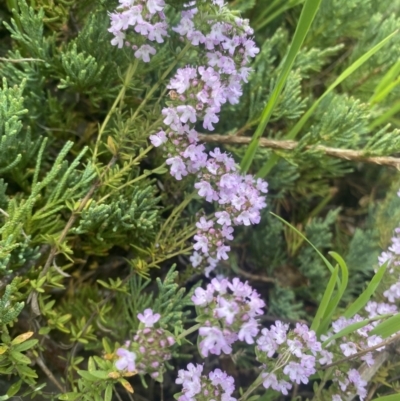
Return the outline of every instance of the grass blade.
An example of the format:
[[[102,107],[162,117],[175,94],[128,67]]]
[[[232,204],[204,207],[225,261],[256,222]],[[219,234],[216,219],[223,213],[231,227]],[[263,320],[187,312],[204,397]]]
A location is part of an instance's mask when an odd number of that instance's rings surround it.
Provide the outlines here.
[[[340,267],[336,266],[332,274],[325,291],[318,309],[316,314],[311,325],[310,329],[315,331],[319,335],[319,328],[327,309],[330,302],[338,277],[339,268]]]
[[[400,111],[400,101],[398,101],[392,105],[388,110],[383,113],[375,120],[368,127],[370,131],[374,129],[374,128],[387,122],[389,119]]]
[[[384,76],[379,83],[376,88],[370,100],[370,103],[375,103],[379,102],[383,92],[387,92],[388,91],[388,87],[392,86],[393,82],[397,76],[400,72],[400,60],[396,62]]]
[[[358,322],[351,324],[330,337],[325,341],[321,344],[324,348],[332,341],[342,337],[359,329],[364,327],[374,321],[390,316],[391,315],[381,315],[368,319],[366,319],[360,322]]]
[[[342,298],[347,287],[348,281],[348,270],[347,266],[345,262],[341,256],[335,252],[328,252],[338,263],[340,267],[342,275],[341,276],[342,279],[338,281],[338,291],[335,297],[332,299],[327,308],[319,329],[318,334],[321,334],[327,331],[332,319],[332,317],[339,303]]]
[[[349,76],[353,73],[386,44],[388,43],[393,36],[399,32],[396,30],[355,61],[330,85],[320,98],[317,99],[310,108],[295,125],[285,137],[288,140],[293,140],[304,126],[314,111],[326,96],[331,92]],[[275,165],[279,158],[276,154],[273,154],[266,164],[262,168],[257,175],[259,177],[265,177]]]
[[[380,283],[382,279],[385,272],[386,272],[387,262],[379,268],[377,272],[371,280],[367,287],[359,297],[348,307],[343,316],[348,319],[352,317],[367,304],[373,294]]]
[[[386,338],[390,336],[395,333],[399,332],[400,324],[400,313],[399,313],[394,316],[391,317],[385,321],[377,325],[370,333],[372,335],[378,335],[384,338]]]
[[[301,13],[292,42],[289,49],[286,59],[284,60],[283,67],[273,91],[261,115],[260,122],[255,131],[252,139],[241,162],[241,169],[243,173],[247,172],[253,160],[259,144],[259,141],[271,117],[273,110],[278,102],[279,97],[283,89],[296,57],[302,45],[316,14],[322,0],[306,0]]]
[[[282,222],[288,226],[300,236],[308,243],[310,244],[313,249],[314,249],[324,262],[332,274],[334,270],[334,269],[330,262],[326,259],[318,249],[297,229],[285,220],[279,216],[272,212],[270,212],[270,214],[277,218]]]
[[[372,401],[399,401],[400,397],[400,393],[396,394],[393,394],[373,399]]]

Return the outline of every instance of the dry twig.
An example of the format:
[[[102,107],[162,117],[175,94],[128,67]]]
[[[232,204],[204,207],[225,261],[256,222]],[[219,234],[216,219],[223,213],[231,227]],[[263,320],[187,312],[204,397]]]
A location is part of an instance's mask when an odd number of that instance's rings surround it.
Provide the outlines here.
[[[317,150],[322,152],[329,156],[350,161],[356,161],[374,164],[391,166],[400,169],[400,158],[381,156],[373,157],[367,156],[361,151],[329,147],[318,145],[315,146],[311,145],[304,148],[308,149]],[[249,144],[252,139],[251,137],[213,134],[199,134],[199,140],[206,142],[214,142],[230,144]],[[277,140],[266,138],[261,138],[258,146],[272,149],[283,150],[293,150],[298,146],[299,142],[291,140]]]

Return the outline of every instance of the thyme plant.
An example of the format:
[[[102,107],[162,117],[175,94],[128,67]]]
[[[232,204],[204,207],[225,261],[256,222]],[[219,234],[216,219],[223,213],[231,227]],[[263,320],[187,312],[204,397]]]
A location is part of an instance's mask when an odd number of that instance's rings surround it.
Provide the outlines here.
[[[155,399],[243,401],[266,400],[395,400],[399,396],[397,351],[400,289],[398,284],[400,201],[398,196],[399,138],[399,1],[289,0],[199,0],[187,2],[172,0],[8,0],[0,5],[0,69],[2,77],[0,97],[0,397],[94,401],[130,399]]]

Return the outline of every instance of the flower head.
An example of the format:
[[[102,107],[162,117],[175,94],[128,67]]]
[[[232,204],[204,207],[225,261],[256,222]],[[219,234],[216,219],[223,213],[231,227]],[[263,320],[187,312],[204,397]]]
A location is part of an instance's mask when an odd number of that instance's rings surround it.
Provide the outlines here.
[[[143,314],[141,313],[140,312],[137,316],[139,320],[143,323],[144,323],[145,327],[153,327],[155,323],[159,320],[161,316],[157,312],[155,315],[151,308],[150,310],[149,308],[144,310]]]

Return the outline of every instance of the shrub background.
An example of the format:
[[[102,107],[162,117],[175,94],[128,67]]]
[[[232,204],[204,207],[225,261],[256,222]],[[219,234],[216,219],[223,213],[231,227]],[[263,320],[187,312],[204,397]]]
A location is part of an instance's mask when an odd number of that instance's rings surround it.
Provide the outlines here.
[[[27,392],[39,373],[39,384],[44,381],[37,357],[49,364],[56,375],[73,380],[77,366],[85,366],[88,353],[101,353],[103,337],[120,342],[137,327],[136,312],[152,301],[139,292],[145,278],[151,279],[151,289],[175,262],[180,275],[173,278],[179,287],[189,289],[201,278],[201,272],[191,269],[188,258],[195,214],[206,206],[196,198],[186,207],[192,192],[190,178],[178,183],[167,174],[160,152],[148,148],[148,136],[167,97],[163,73],[174,63],[184,65],[187,60],[176,60],[180,43],[172,38],[154,58],[153,63],[140,65],[130,83],[124,77],[133,56],[110,45],[108,11],[115,9],[116,1],[8,0],[0,5],[0,74],[3,79],[0,98],[0,266],[3,301],[0,317],[4,336],[34,331],[42,351],[32,351],[29,361],[0,361],[0,372],[7,377],[11,373],[23,378]],[[323,100],[297,136],[298,145],[294,150],[260,148],[250,171],[257,174],[274,152],[280,160],[266,178],[269,183],[268,207],[259,226],[239,230],[229,260],[219,267],[224,274],[234,273],[250,281],[267,300],[270,319],[309,320],[314,314],[330,275],[321,260],[301,238],[268,213],[272,210],[295,226],[322,252],[334,249],[346,258],[352,277],[344,300],[349,301],[361,292],[377,264],[377,255],[389,242],[394,227],[400,222],[399,180],[395,167],[331,157],[315,145],[362,152],[362,157],[398,156],[400,149],[399,130],[399,39],[398,34]],[[400,26],[398,0],[323,0],[316,18],[300,52],[263,137],[282,142],[301,117],[348,66]],[[216,134],[251,136],[278,77],[300,14],[302,1],[236,1],[229,4],[249,18],[261,51],[253,64],[254,72],[239,105],[225,106]],[[220,146],[233,153],[239,163],[247,147],[228,139]],[[153,84],[160,85],[138,116],[134,114]],[[113,103],[123,85],[126,89],[122,105],[113,109]],[[182,4],[171,1],[170,15],[178,15]],[[171,379],[165,382],[165,392],[173,394]],[[247,364],[245,356],[233,370],[238,371]],[[152,387],[142,392],[149,400],[154,396]]]

